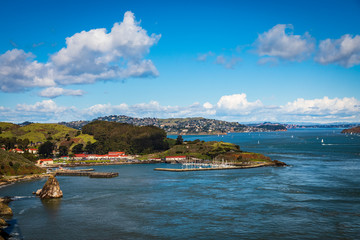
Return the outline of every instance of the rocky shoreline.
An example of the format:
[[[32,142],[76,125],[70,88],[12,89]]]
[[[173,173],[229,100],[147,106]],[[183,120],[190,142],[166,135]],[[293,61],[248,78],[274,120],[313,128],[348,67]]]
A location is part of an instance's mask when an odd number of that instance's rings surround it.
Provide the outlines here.
[[[0,200],[0,240],[8,239],[10,236],[4,229],[10,225],[5,221],[12,218],[13,214],[12,209],[8,206],[9,202],[11,202],[12,201],[10,197],[1,197]]]
[[[29,175],[11,176],[6,176],[1,179],[0,180],[0,187],[8,185],[19,182],[27,181],[36,180],[48,177],[52,174],[31,174],[33,175]]]

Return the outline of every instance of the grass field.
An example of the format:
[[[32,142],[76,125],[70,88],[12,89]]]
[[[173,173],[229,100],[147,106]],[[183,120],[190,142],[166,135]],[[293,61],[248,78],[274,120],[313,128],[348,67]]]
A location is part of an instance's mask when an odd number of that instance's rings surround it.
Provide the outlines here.
[[[21,127],[17,125],[9,123],[0,122],[0,127],[2,128],[2,132],[0,135],[0,137],[7,138],[15,137],[19,139],[27,139],[31,142],[35,143],[40,142],[44,142],[48,140],[53,141],[54,143],[59,145],[62,142],[67,141],[67,139],[71,139],[67,142],[73,142],[72,146],[73,145],[81,143],[85,145],[88,142],[94,143],[96,140],[90,135],[86,134],[82,134],[81,131],[61,125],[57,124],[51,124],[33,123],[26,126]]]

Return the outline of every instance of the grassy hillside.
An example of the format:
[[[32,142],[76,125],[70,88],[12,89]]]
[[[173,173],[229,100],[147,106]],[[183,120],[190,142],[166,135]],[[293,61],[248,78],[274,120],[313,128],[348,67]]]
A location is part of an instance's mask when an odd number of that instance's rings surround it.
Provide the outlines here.
[[[61,125],[57,124],[49,124],[33,123],[26,126],[21,127],[17,127],[13,126],[8,123],[0,123],[0,127],[3,126],[2,131],[0,137],[7,138],[15,137],[19,139],[29,139],[29,141],[34,143],[39,142],[44,142],[48,140],[54,141],[58,145],[65,141],[69,142],[74,142],[74,144],[82,143],[85,144],[89,141],[93,144],[96,140],[91,136],[86,134],[82,134],[78,135],[78,130]]]
[[[47,171],[43,169],[36,166],[30,161],[19,154],[5,151],[0,149],[0,175],[12,176],[13,175],[35,174],[42,173]]]
[[[0,122],[0,127],[2,131],[6,131],[18,128],[21,126],[12,123],[4,122]]]
[[[189,142],[184,142],[183,144],[174,146],[168,150],[160,153],[154,154],[145,155],[140,159],[159,158],[164,158],[167,156],[179,156],[184,155],[190,157],[197,158],[205,160],[209,160],[222,161],[222,160],[236,164],[246,164],[258,162],[267,163],[273,162],[270,158],[258,153],[244,152],[241,151],[239,146],[235,144],[223,142],[217,142],[215,141],[207,142],[196,140]]]
[[[185,142],[180,145],[176,145],[172,147],[168,150],[160,153],[148,155],[144,157],[150,158],[152,157],[163,158],[167,156],[185,155],[191,157],[203,159],[211,159],[221,154],[229,152],[240,152],[240,146],[230,143],[211,141],[212,142],[207,142],[196,140],[191,142]]]

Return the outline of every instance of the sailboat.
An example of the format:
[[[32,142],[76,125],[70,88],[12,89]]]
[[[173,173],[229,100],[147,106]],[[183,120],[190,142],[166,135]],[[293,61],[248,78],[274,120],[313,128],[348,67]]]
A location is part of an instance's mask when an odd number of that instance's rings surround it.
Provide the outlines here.
[[[324,142],[323,138],[321,141],[322,145]]]

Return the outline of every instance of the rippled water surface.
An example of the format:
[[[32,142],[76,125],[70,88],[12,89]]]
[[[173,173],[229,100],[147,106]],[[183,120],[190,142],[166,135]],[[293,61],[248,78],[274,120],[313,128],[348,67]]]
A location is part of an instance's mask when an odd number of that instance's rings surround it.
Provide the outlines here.
[[[110,179],[93,179],[85,177],[58,177],[64,196],[61,200],[42,201],[32,196],[32,191],[42,187],[46,180],[21,183],[6,187],[0,189],[0,195],[19,196],[10,205],[14,211],[13,232],[26,239],[315,239],[360,239],[360,136],[340,134],[340,129],[312,129],[273,133],[241,133],[222,136],[185,136],[185,140],[201,139],[206,141],[217,140],[239,144],[242,150],[262,153],[291,165],[290,167],[280,168],[267,167],[263,168],[216,171],[188,172],[157,172],[152,170],[156,167],[171,167],[165,164],[147,165],[105,166],[95,167],[97,171],[119,172],[119,177]]]

